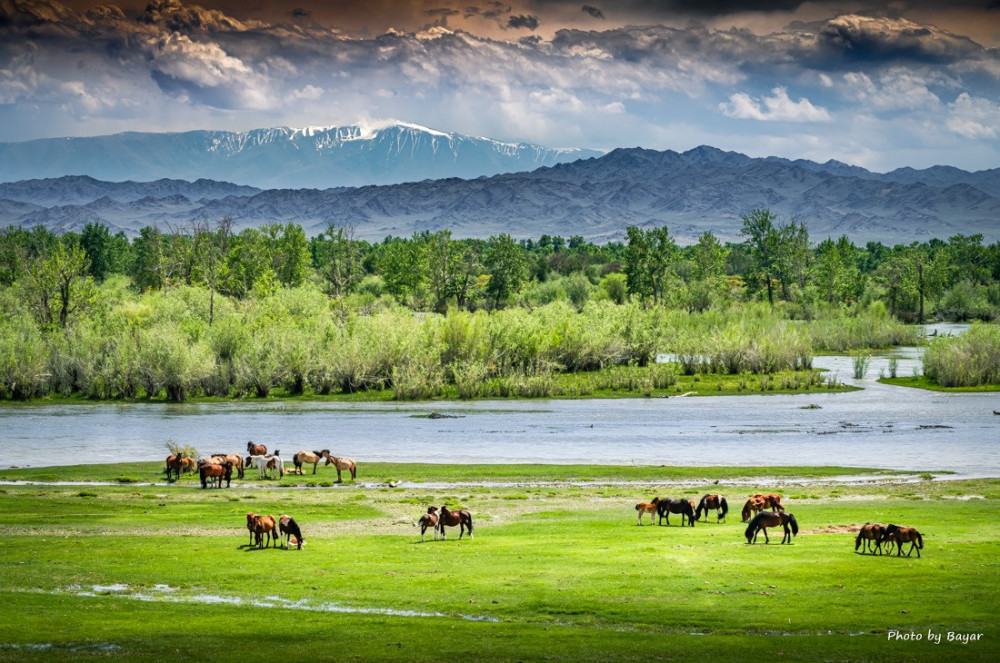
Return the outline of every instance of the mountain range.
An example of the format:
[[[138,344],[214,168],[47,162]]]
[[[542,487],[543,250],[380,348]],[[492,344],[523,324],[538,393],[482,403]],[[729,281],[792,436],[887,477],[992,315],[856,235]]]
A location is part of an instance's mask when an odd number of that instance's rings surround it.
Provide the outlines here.
[[[602,154],[594,150],[549,148],[525,143],[513,143],[437,131],[416,125],[396,122],[376,128],[360,125],[324,127],[255,129],[247,132],[195,131],[180,133],[127,133],[92,137],[45,139],[0,144],[0,181],[83,175],[109,181],[210,178],[263,188],[321,188],[398,183],[408,181],[454,177],[475,177],[527,170]]]
[[[893,244],[982,232],[987,242],[1000,240],[1000,168],[972,173],[949,167],[876,173],[835,161],[821,163],[772,157],[757,158],[705,146],[682,152],[626,148],[603,155],[531,170],[469,179],[447,178],[387,185],[325,188],[265,189],[210,180],[159,179],[151,182],[106,182],[85,176],[29,180],[0,184],[0,223],[30,227],[40,224],[57,231],[80,230],[86,222],[99,222],[132,235],[148,224],[181,228],[191,220],[232,218],[237,229],[276,221],[300,223],[311,236],[323,231],[329,223],[352,227],[356,237],[379,241],[387,235],[406,236],[421,230],[450,229],[455,237],[484,237],[503,232],[519,237],[580,235],[594,241],[620,240],[627,225],[666,225],[681,244],[692,242],[707,229],[721,239],[740,240],[741,217],[755,208],[768,208],[784,222],[804,222],[813,241],[845,234],[856,242],[877,241]]]

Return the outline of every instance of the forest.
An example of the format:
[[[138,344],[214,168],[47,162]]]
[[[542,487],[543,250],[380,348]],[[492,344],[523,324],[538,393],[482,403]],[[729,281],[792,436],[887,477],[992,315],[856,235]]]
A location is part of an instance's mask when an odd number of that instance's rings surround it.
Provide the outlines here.
[[[766,208],[745,214],[740,242],[721,242],[707,231],[692,245],[680,246],[665,227],[628,226],[624,241],[596,244],[577,237],[455,239],[447,229],[369,243],[335,223],[311,239],[296,223],[235,230],[231,219],[192,222],[183,228],[144,227],[134,239],[92,223],[78,233],[8,227],[0,232],[0,398],[13,399],[74,395],[95,399],[226,397],[350,393],[391,389],[394,399],[424,399],[449,393],[461,398],[566,395],[552,382],[555,375],[601,373],[598,382],[575,382],[573,395],[584,396],[608,382],[624,382],[641,392],[673,383],[677,375],[767,375],[810,370],[813,353],[850,353],[920,342],[913,324],[937,320],[996,322],[1000,314],[1000,242],[986,245],[981,235],[960,235],[892,247],[874,241],[858,247],[846,235],[813,243],[804,224],[782,222]],[[945,387],[1000,383],[1000,335],[995,325],[982,323],[961,338],[933,341],[926,373]],[[656,364],[660,354],[672,355],[673,362]]]

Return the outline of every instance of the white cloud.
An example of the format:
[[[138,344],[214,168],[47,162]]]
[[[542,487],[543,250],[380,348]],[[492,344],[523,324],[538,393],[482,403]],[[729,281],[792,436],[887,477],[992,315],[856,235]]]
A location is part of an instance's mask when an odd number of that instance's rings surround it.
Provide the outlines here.
[[[324,95],[324,90],[321,88],[310,84],[303,87],[303,88],[294,90],[289,97],[293,100],[316,100],[320,98]]]
[[[953,103],[949,104],[949,116],[946,122],[948,129],[955,133],[970,139],[988,139],[997,138],[1000,133],[1000,105],[985,99],[972,97],[967,93],[961,93]]]
[[[735,93],[729,97],[729,101],[719,104],[719,108],[726,116],[737,119],[749,119],[761,121],[809,122],[831,122],[831,116],[825,108],[814,106],[806,97],[793,102],[789,97],[786,89],[778,86],[772,90],[772,96],[763,98],[759,101],[745,93]]]
[[[909,70],[901,68],[894,68],[879,74],[877,83],[869,76],[862,72],[850,72],[843,75],[844,87],[847,96],[875,110],[900,110],[915,111],[921,109],[933,109],[940,105],[940,98],[929,89],[927,78]]]

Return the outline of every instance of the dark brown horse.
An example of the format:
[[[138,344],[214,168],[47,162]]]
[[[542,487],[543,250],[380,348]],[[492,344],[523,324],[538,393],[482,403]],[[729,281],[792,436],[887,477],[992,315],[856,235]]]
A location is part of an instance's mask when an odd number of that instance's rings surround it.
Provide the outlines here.
[[[303,464],[313,464],[313,470],[312,474],[316,475],[318,463],[323,460],[329,457],[329,450],[324,450],[320,451],[302,451],[298,452],[293,456],[294,472],[298,474],[303,474]]]
[[[682,515],[682,522],[681,526],[684,526],[686,517],[688,526],[693,527],[695,519],[693,501],[681,499],[658,499],[657,506],[658,524],[662,524],[664,517],[669,527],[669,513],[678,513]]]
[[[248,454],[252,456],[257,455],[266,455],[267,451],[266,445],[257,445],[250,441],[247,444],[247,450]]]
[[[278,526],[280,535],[285,537],[285,547],[291,544],[293,537],[299,550],[301,550],[304,540],[298,524],[294,519],[287,515],[282,515],[279,520]]]
[[[770,543],[766,528],[780,526],[784,527],[784,535],[781,543],[791,543],[792,536],[798,533],[798,524],[793,514],[785,512],[774,512],[760,511],[750,522],[745,533],[748,544],[756,542],[757,537],[762,530],[765,535],[765,543]]]
[[[199,472],[201,483],[203,488],[207,488],[209,482],[216,484],[220,489],[224,478],[229,489],[231,480],[233,464],[227,460],[224,464],[203,463],[199,465]]]
[[[449,527],[460,526],[460,534],[459,538],[460,540],[466,529],[470,532],[470,539],[473,538],[473,524],[470,512],[466,510],[461,510],[451,511],[446,506],[442,506],[439,511],[438,522],[438,529],[443,540],[446,534],[445,527]]]
[[[647,512],[650,516],[652,526],[654,523],[654,516],[657,512],[660,499],[656,497],[650,502],[641,502],[636,504],[635,508],[638,513],[638,525],[642,526],[642,518]]]
[[[183,470],[185,469],[184,457],[183,453],[169,455],[166,459],[166,470],[167,480],[170,481],[172,474],[175,475],[175,480],[179,479]]]
[[[898,545],[897,556],[901,555],[902,549],[904,543],[912,543],[906,556],[910,556],[915,548],[918,554],[918,558],[920,558],[920,550],[924,547],[921,534],[915,528],[909,527],[902,527],[892,524],[886,526],[883,540],[888,542],[891,552],[891,546],[894,542]]]
[[[876,550],[880,556],[883,554],[881,543],[885,533],[885,526],[878,524],[866,523],[860,529],[856,538],[855,549],[856,553],[863,544],[865,548],[861,550],[861,554],[868,552],[875,554]]]
[[[431,506],[427,510],[413,526],[420,526],[421,536],[421,541],[425,541],[425,533],[427,529],[432,529],[436,540],[438,535],[437,528],[438,518],[437,511],[437,507]]]
[[[703,510],[707,521],[708,519],[708,513],[710,509],[715,509],[717,513],[717,522],[721,522],[725,521],[728,510],[728,504],[726,500],[723,496],[716,494],[706,494],[700,501],[696,510],[696,520],[700,520]]]

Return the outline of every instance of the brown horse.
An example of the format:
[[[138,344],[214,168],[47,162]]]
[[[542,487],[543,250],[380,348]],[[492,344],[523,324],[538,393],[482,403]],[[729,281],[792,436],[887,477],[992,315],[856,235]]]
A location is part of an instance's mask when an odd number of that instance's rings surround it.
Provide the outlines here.
[[[684,526],[686,517],[688,526],[694,527],[694,514],[695,510],[693,500],[673,499],[669,499],[658,500],[657,504],[658,524],[662,524],[664,517],[669,527],[669,513],[680,513],[682,516],[682,522],[681,526]]]
[[[860,529],[856,538],[855,549],[856,553],[864,544],[864,549],[862,549],[860,555],[869,552],[874,555],[877,550],[879,556],[883,554],[881,543],[885,533],[885,527],[879,524],[866,523]]]
[[[298,474],[303,474],[303,464],[313,464],[313,470],[312,474],[316,475],[318,463],[324,459],[329,457],[329,450],[324,450],[320,451],[302,451],[298,452],[293,456],[294,472]]]
[[[356,475],[357,473],[355,460],[345,457],[336,457],[332,456],[328,453],[326,457],[326,465],[334,464],[338,475],[337,484],[342,482],[341,470],[347,470],[350,472],[352,480],[356,480]]]
[[[179,479],[186,466],[185,460],[189,460],[184,457],[183,453],[179,453],[177,454],[169,455],[166,459],[166,470],[167,480],[170,481],[172,474],[176,475],[175,480]]]
[[[636,504],[635,508],[638,513],[638,525],[642,527],[642,518],[647,512],[650,516],[652,526],[654,523],[654,513],[655,515],[660,501],[658,497],[656,497],[650,502],[641,502]]]
[[[793,514],[782,512],[774,512],[760,511],[750,522],[745,533],[748,544],[755,543],[760,531],[764,531],[766,544],[770,542],[765,528],[781,526],[784,528],[784,535],[781,543],[791,543],[792,536],[798,533],[798,524]]]
[[[743,522],[747,522],[751,517],[751,515],[758,513],[765,509],[764,500],[751,497],[745,503],[741,514]]]
[[[233,463],[233,467],[237,472],[238,479],[244,479],[244,459],[240,454],[234,453],[230,454],[220,453],[211,454],[210,462],[221,464],[228,461]]]
[[[203,488],[207,488],[209,482],[214,483],[220,489],[224,478],[229,489],[231,480],[233,464],[227,460],[224,464],[204,463],[199,465],[199,472],[201,483]]]
[[[285,542],[284,547],[288,547],[294,537],[298,550],[301,550],[304,540],[298,524],[294,519],[287,515],[282,515],[279,520],[278,526],[280,535],[285,537]]]
[[[420,526],[421,536],[421,541],[425,541],[425,533],[427,529],[432,529],[436,541],[438,532],[437,531],[438,516],[437,513],[437,507],[431,506],[427,510],[413,526]]]
[[[278,547],[278,538],[277,523],[274,517],[270,515],[265,516],[257,515],[253,521],[253,529],[256,545],[259,547],[270,547],[273,543],[273,547]],[[267,545],[264,545],[264,536],[267,535]]]
[[[246,524],[250,537],[248,545],[252,546],[254,542],[254,531],[256,519],[259,515],[249,511],[246,515],[247,522]]]
[[[267,451],[266,445],[255,445],[251,440],[247,444],[247,450],[248,454],[252,456],[257,455],[266,455]]]
[[[893,541],[898,545],[897,556],[901,555],[902,549],[904,543],[912,543],[906,556],[910,556],[915,548],[918,554],[918,558],[920,558],[920,550],[924,547],[921,534],[915,528],[909,527],[902,527],[892,524],[886,526],[883,540],[887,541],[890,547],[890,552]]]
[[[785,511],[784,507],[781,503],[781,496],[776,494],[754,494],[752,499],[758,499],[764,501],[764,508],[770,508],[774,511]]]
[[[699,503],[696,510],[696,520],[700,520],[703,510],[707,521],[708,519],[708,513],[711,508],[717,510],[717,522],[721,522],[725,521],[728,510],[728,504],[726,500],[723,496],[715,494],[706,494]]]
[[[460,540],[466,529],[470,532],[470,539],[473,538],[473,524],[470,512],[466,510],[462,510],[450,511],[446,506],[442,506],[439,511],[438,524],[438,529],[443,540],[445,537],[445,526],[460,526],[460,534],[459,538]]]

